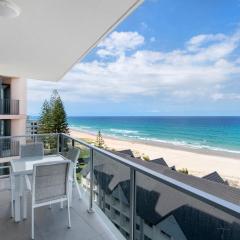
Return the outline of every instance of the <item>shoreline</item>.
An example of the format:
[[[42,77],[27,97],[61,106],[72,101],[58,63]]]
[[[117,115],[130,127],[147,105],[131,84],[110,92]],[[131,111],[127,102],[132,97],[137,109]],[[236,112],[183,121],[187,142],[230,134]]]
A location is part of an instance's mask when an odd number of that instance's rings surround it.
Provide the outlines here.
[[[151,146],[161,147],[171,149],[182,151],[186,151],[192,153],[215,156],[238,159],[240,162],[240,153],[222,150],[217,150],[205,148],[194,148],[189,146],[183,145],[179,145],[172,143],[150,140],[133,139],[123,138],[121,137],[104,134],[102,132],[102,136],[105,138],[113,140],[117,140],[119,141],[139,143]],[[96,137],[96,133],[90,131],[84,130],[79,130],[75,128],[70,128],[70,132],[77,132],[80,134],[88,134],[93,137]]]
[[[240,177],[239,173],[240,165],[240,155],[238,154],[212,150],[198,149],[190,149],[186,147],[182,146],[177,146],[173,144],[140,140],[126,140],[113,136],[109,136],[102,134],[107,147],[118,150],[129,149],[133,150],[133,152],[138,154],[142,156],[143,154],[149,156],[151,160],[158,158],[163,157],[169,166],[176,166],[177,169],[187,168],[190,174],[195,176],[202,177],[216,170],[224,179],[228,181],[231,186],[238,187],[240,186]],[[70,128],[70,135],[76,138],[87,139],[95,141],[97,135],[92,132],[83,131]]]

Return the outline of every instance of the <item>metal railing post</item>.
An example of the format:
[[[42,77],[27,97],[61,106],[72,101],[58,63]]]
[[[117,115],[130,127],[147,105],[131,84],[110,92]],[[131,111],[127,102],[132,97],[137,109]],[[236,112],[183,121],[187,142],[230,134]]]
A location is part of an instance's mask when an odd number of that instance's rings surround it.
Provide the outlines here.
[[[60,136],[59,138],[60,134],[60,132],[57,136],[57,154],[59,154],[60,141],[59,143],[60,140]]]
[[[89,206],[88,213],[92,213],[94,212],[93,209],[93,187],[94,175],[93,170],[94,172],[93,159],[93,148],[90,148],[90,161],[89,159],[90,163],[90,186],[89,201]]]
[[[59,140],[61,139],[60,144],[60,152],[62,152],[63,154],[64,150],[64,136],[65,135],[61,134],[61,138]]]
[[[131,168],[130,171],[130,240],[134,240],[135,238],[135,224],[136,220],[135,216],[136,208],[136,173],[135,169]]]

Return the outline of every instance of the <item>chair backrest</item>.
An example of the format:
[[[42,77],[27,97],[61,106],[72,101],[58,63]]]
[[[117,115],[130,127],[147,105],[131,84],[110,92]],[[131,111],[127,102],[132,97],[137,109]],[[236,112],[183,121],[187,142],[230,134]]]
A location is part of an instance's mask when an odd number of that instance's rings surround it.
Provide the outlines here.
[[[20,146],[20,156],[21,158],[28,157],[43,157],[44,155],[44,147],[42,142],[38,143],[25,144]]]
[[[33,170],[33,203],[37,204],[56,200],[66,198],[68,193],[68,187],[70,172],[71,161],[67,160],[68,161],[60,161],[48,163],[40,164],[35,164]]]
[[[74,163],[77,163],[78,159],[80,155],[80,149],[76,148],[71,148],[71,150],[70,148],[68,152],[67,152],[65,157],[70,160]]]

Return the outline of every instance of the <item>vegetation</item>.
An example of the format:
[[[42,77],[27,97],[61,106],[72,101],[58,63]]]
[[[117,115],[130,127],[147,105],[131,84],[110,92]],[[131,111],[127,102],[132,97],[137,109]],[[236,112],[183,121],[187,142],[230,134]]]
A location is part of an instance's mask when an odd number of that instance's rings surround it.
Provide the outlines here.
[[[105,146],[104,142],[101,132],[102,131],[98,131],[97,137],[96,138],[95,145],[100,148],[104,148],[104,144]]]
[[[146,161],[150,161],[150,157],[148,155],[144,155],[143,154],[142,159]]]
[[[53,90],[52,97],[51,95],[50,101],[45,100],[42,106],[40,118],[39,123],[39,133],[69,133],[69,130],[67,120],[67,116],[64,107],[63,103],[60,96],[57,91],[58,90]]]
[[[179,169],[178,172],[188,175],[189,173],[187,168],[181,168],[183,169]]]
[[[39,121],[39,132],[42,133],[50,133],[51,131],[51,108],[49,103],[46,99],[43,104],[41,109],[41,113]]]

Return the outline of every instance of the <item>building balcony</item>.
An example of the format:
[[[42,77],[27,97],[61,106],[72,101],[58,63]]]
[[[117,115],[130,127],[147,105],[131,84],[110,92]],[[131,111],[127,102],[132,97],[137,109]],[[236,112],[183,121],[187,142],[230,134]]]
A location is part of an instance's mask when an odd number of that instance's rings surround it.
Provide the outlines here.
[[[19,113],[19,100],[5,99],[0,99],[0,115],[18,115]]]
[[[96,213],[91,214],[87,214],[88,204],[85,198],[80,200],[74,195],[71,211],[71,215],[72,225],[71,229],[67,229],[67,222],[66,220],[67,208],[61,209],[59,204],[53,205],[51,209],[48,207],[43,207],[36,210],[35,229],[35,240],[68,240],[77,240],[81,239],[94,240],[112,240],[116,239],[114,235],[106,224],[102,220],[100,216]],[[2,238],[0,239],[9,240],[14,240],[12,239],[23,240],[30,239],[31,225],[31,215],[30,217],[31,210],[29,205],[27,220],[22,221],[19,223],[14,223],[13,219],[10,218],[10,186],[9,179],[3,177],[0,181],[0,230]]]
[[[84,197],[79,201],[75,196],[71,210],[73,225],[71,229],[66,229],[66,210],[60,210],[58,204],[50,210],[44,207],[37,210],[36,217],[36,239],[102,239],[159,240],[166,239],[189,240],[240,240],[240,190],[226,185],[179,173],[164,166],[158,166],[150,162],[146,162],[130,157],[124,157],[117,153],[97,148],[92,145],[64,134],[44,134],[40,135],[9,137],[10,141],[16,141],[20,144],[15,146],[15,156],[11,156],[10,151],[8,156],[1,157],[4,166],[8,165],[8,161],[13,158],[19,158],[19,146],[24,143],[43,142],[45,155],[58,154],[64,155],[71,148],[79,148],[85,155],[88,148],[90,158],[83,168],[82,157],[78,158],[82,168],[78,168],[79,184]],[[18,239],[30,239],[30,218],[16,225],[10,218],[10,192],[7,175],[8,173],[2,170],[2,174],[5,178],[0,179],[0,216],[1,222],[0,229],[6,240],[11,240],[20,235]],[[111,199],[118,199],[119,210]],[[95,187],[102,194],[94,194]],[[88,213],[86,209],[93,209],[94,213]],[[90,186],[83,188],[81,183]]]

